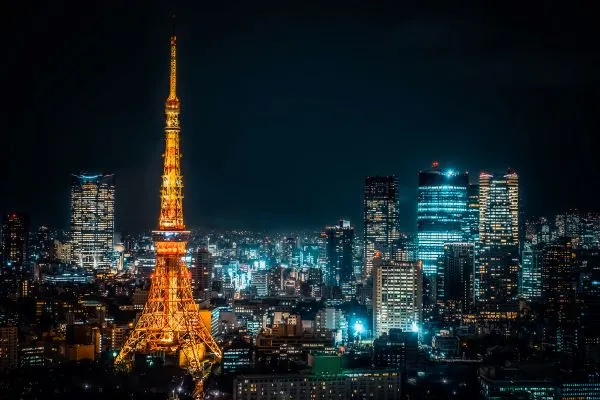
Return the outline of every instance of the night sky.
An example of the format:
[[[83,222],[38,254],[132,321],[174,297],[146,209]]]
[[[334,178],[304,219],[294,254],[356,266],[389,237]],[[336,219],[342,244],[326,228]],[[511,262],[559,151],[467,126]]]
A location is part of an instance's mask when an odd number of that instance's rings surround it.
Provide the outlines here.
[[[2,122],[0,211],[19,210],[29,212],[34,223],[68,228],[70,174],[76,172],[115,172],[117,177],[117,231],[150,229],[156,225],[163,145],[164,103],[168,89],[168,49],[172,9],[177,16],[179,94],[182,101],[182,133],[186,223],[193,227],[273,229],[320,227],[347,216],[360,225],[364,175],[397,173],[399,181],[402,228],[415,230],[416,173],[436,160],[449,167],[470,170],[474,179],[480,170],[504,170],[510,166],[520,174],[527,214],[553,213],[575,206],[585,210],[600,210],[600,175],[598,151],[599,54],[595,36],[600,34],[594,12],[562,2],[471,2],[409,3],[366,0],[342,2],[326,7],[307,2],[192,2],[175,6],[168,2],[73,2],[55,1],[43,6],[14,5],[0,10],[2,41],[0,72],[4,104],[0,111]]]

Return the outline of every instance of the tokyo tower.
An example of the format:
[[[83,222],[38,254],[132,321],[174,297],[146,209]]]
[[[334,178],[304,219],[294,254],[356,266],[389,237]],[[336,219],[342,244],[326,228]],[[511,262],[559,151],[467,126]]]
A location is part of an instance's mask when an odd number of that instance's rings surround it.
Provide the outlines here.
[[[164,165],[160,193],[160,212],[158,230],[152,232],[156,255],[156,263],[151,279],[151,285],[147,301],[134,329],[115,359],[115,366],[129,369],[132,365],[135,352],[150,354],[154,353],[178,355],[180,366],[187,368],[196,380],[196,394],[201,395],[203,382],[210,372],[211,366],[222,358],[222,351],[211,335],[210,328],[210,311],[200,310],[193,298],[191,286],[191,275],[187,266],[182,259],[186,253],[186,246],[191,233],[185,229],[183,218],[183,185],[180,167],[180,102],[176,93],[176,38],[173,34],[170,43],[170,89],[165,108],[166,115]]]

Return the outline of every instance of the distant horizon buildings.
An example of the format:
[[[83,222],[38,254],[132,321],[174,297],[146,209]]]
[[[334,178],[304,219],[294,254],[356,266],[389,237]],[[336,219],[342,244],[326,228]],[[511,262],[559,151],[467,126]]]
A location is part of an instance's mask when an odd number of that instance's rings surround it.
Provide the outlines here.
[[[343,283],[348,283],[354,278],[353,263],[353,250],[355,231],[348,220],[340,220],[336,226],[330,226],[325,229],[325,233],[327,237],[326,249],[327,259],[327,264],[325,274],[326,284],[330,286],[339,286]]]
[[[399,214],[397,198],[397,179],[395,175],[389,176],[370,176],[365,178],[363,205],[363,267],[363,275],[366,277],[370,276],[373,268],[373,259],[377,257],[386,260],[391,260],[394,255],[394,248],[400,238],[399,225]]]
[[[22,269],[27,261],[28,255],[29,231],[29,216],[23,213],[11,212],[3,215],[2,226],[2,243],[1,247],[4,263],[16,269]]]
[[[113,249],[115,209],[115,174],[73,174],[71,185],[71,227],[72,261],[78,265],[89,269],[106,268],[111,267]]]

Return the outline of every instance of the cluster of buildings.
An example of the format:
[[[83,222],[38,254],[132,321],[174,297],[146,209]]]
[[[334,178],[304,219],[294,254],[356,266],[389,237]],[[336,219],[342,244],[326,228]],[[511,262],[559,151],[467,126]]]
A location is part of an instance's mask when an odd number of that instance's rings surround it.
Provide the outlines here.
[[[316,231],[270,234],[259,232],[193,230],[186,257],[195,301],[211,311],[211,333],[223,348],[223,359],[217,374],[235,377],[229,392],[235,399],[274,398],[276,392],[290,398],[361,398],[362,394],[381,392],[378,398],[399,398],[400,393],[438,384],[449,394],[474,393],[467,382],[445,377],[433,382],[433,370],[443,365],[475,369],[478,380],[476,392],[487,398],[503,398],[504,393],[534,393],[539,385],[546,398],[563,398],[572,391],[600,392],[596,368],[600,360],[600,215],[573,210],[551,217],[524,217],[517,173],[511,170],[501,174],[481,173],[475,177],[434,164],[418,174],[416,232],[400,232],[397,177],[393,176],[366,177],[364,189],[362,231],[345,218]],[[120,237],[114,230],[115,186],[114,175],[73,175],[71,190],[71,231],[57,232],[43,226],[32,232],[27,214],[5,213],[2,221],[0,294],[5,300],[0,305],[0,371],[92,360],[109,368],[146,301],[155,258],[151,233]],[[523,378],[529,365],[537,365],[550,359],[557,370],[571,364],[561,379],[549,378],[547,382]],[[170,364],[163,356],[157,354],[138,363],[146,368]],[[498,360],[513,365],[510,379],[502,378],[507,370]],[[519,342],[518,350],[509,347]]]

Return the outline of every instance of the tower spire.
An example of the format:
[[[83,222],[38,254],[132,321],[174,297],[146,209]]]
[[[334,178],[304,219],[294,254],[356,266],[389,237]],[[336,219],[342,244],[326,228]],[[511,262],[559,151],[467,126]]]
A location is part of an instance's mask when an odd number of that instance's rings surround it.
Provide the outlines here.
[[[176,100],[178,103],[178,99],[176,93],[176,45],[175,22],[175,16],[173,13],[172,18],[172,30],[170,42],[170,87],[168,99],[170,101]]]
[[[210,367],[222,359],[222,351],[211,335],[210,326],[210,311],[200,310],[193,296],[190,271],[183,260],[191,233],[185,229],[183,217],[183,182],[180,166],[181,151],[180,146],[180,103],[176,93],[176,42],[174,33],[171,37],[170,68],[170,90],[166,102],[165,150],[163,154],[163,173],[161,178],[159,227],[152,234],[155,250],[156,262],[147,301],[140,316],[137,320],[135,327],[115,359],[115,365],[130,368],[133,364],[135,352],[151,353],[162,352],[178,356],[181,366],[185,366],[194,376],[196,383],[194,398],[202,398],[203,383],[210,371]]]
[[[159,229],[164,230],[185,230],[183,219],[183,182],[180,167],[180,122],[179,118],[180,114],[180,102],[176,93],[176,37],[173,31],[170,43],[170,71],[169,94],[167,98],[165,107],[166,125],[165,129],[166,139],[165,152],[163,156],[164,165],[161,188],[161,212],[159,222]]]

